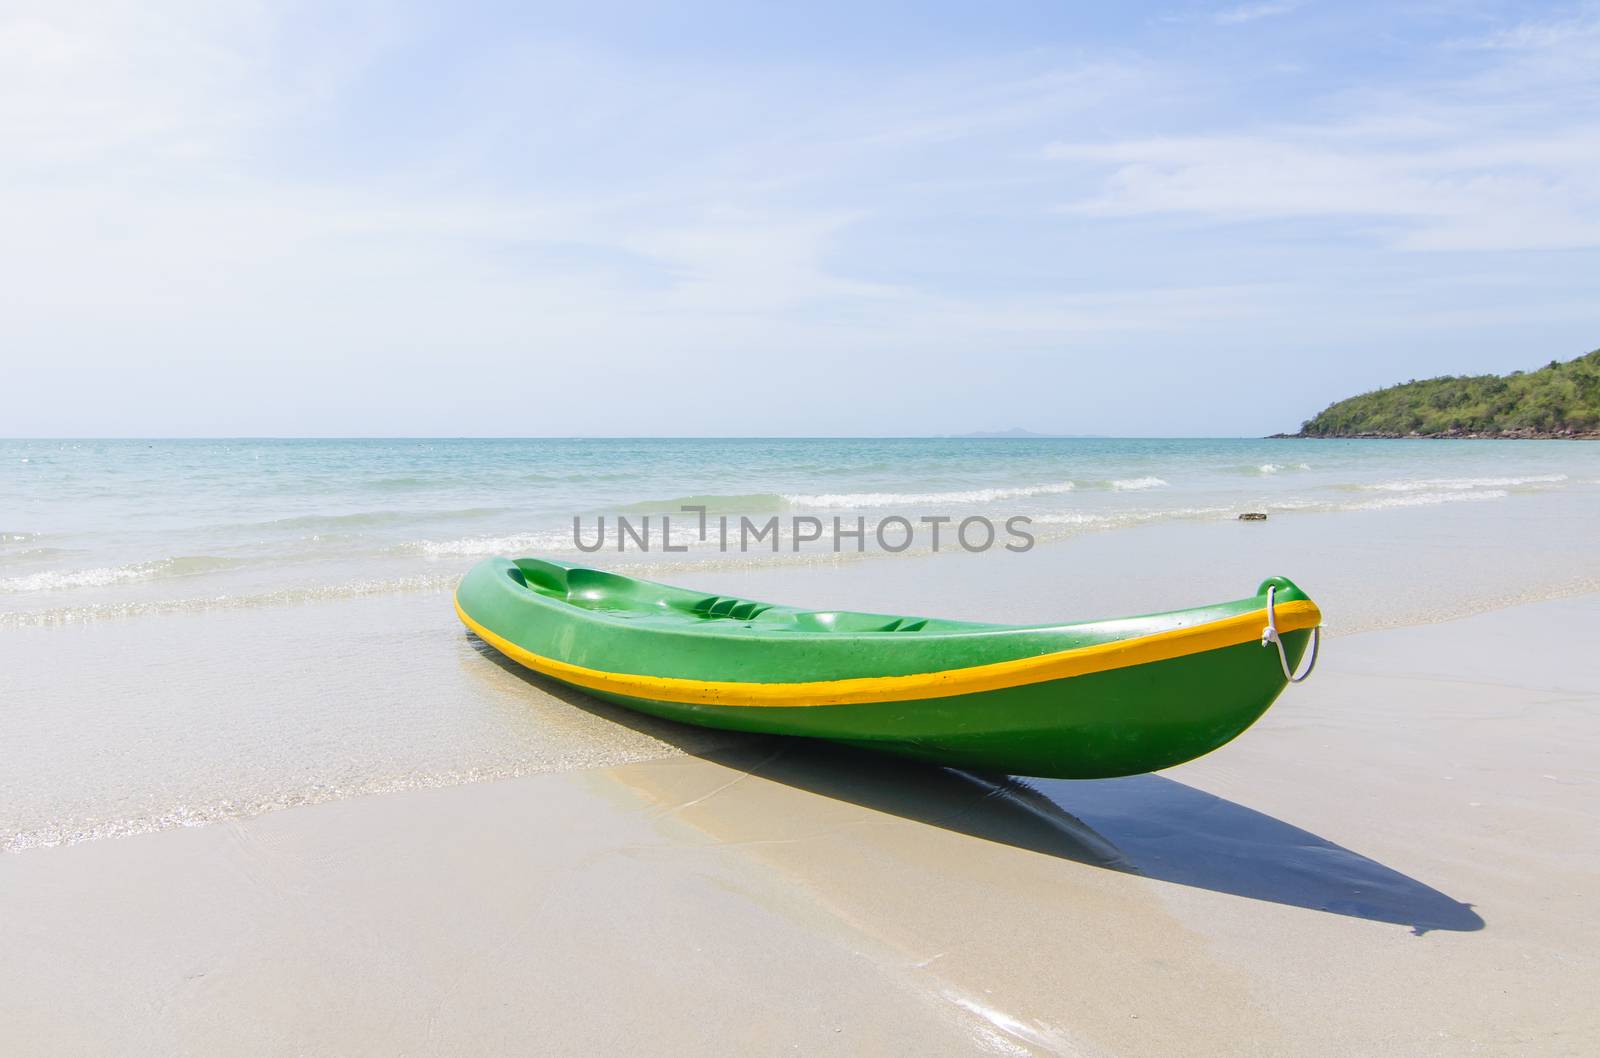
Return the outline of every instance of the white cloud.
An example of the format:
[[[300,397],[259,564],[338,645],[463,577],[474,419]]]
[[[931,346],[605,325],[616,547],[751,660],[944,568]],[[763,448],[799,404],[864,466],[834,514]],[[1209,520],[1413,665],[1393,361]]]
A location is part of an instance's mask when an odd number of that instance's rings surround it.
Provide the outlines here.
[[[208,0],[188,8],[117,3],[48,6],[0,22],[0,343],[11,403],[0,402],[0,432],[168,431],[201,404],[223,418],[196,431],[450,431],[453,406],[495,411],[477,429],[593,432],[583,394],[603,391],[613,431],[918,429],[918,422],[867,420],[839,398],[840,381],[935,416],[982,401],[1031,403],[1046,415],[1111,415],[1105,387],[1188,385],[1223,402],[1263,406],[1208,365],[1244,363],[1336,314],[1344,333],[1464,320],[1442,280],[1420,306],[1407,284],[1376,313],[1370,295],[1228,258],[1234,236],[1185,247],[1188,221],[1338,217],[1396,247],[1591,245],[1595,130],[1581,123],[1573,33],[1482,49],[1493,69],[1452,84],[1333,99],[1322,122],[1256,127],[1213,114],[1218,133],[1194,135],[1196,86],[1228,75],[1116,47],[1085,55],[1043,51],[821,67],[802,61],[724,66],[552,38],[441,42],[394,10],[301,6]],[[661,420],[660,393],[687,381],[719,417],[690,423]],[[1214,430],[1148,400],[1150,423],[1074,422],[1081,429]],[[1499,278],[1471,305],[1473,325],[1525,316],[1529,299],[1495,301]],[[1547,286],[1542,320],[1593,312],[1589,291]],[[1126,218],[1165,214],[1184,220],[1138,243]],[[519,378],[556,396],[530,415]],[[251,410],[205,396],[250,392]],[[800,420],[791,409],[824,407],[836,418]],[[806,372],[773,371],[780,357],[809,365]],[[1179,134],[1158,134],[1180,112]]]
[[[0,262],[14,328],[74,314],[89,299],[110,331],[155,333],[177,345],[215,346],[214,329],[239,324],[261,347],[302,345],[320,335],[416,341],[425,336],[483,344],[630,350],[657,345],[742,349],[754,342],[812,345],[901,334],[947,343],[976,340],[926,326],[936,316],[953,326],[1050,320],[1069,330],[1150,327],[1150,315],[1117,298],[1038,301],[991,311],[841,274],[829,261],[840,239],[882,195],[854,193],[849,172],[880,181],[908,156],[1090,110],[1129,88],[1139,72],[1104,61],[1059,66],[1038,55],[902,76],[808,94],[802,84],[751,82],[748,96],[728,94],[724,74],[627,66],[578,48],[522,47],[474,63],[459,121],[437,134],[421,158],[378,173],[364,165],[317,180],[298,174],[283,146],[338,85],[292,55],[295,78],[283,77],[285,27],[250,4],[206,6],[153,21],[139,5],[111,5],[97,16],[45,13],[0,24],[0,79],[15,107],[0,112],[0,173],[10,169],[0,212],[10,251]],[[368,54],[329,46],[351,78]],[[574,163],[600,173],[587,187],[563,174]],[[591,252],[581,268],[562,257],[571,246]],[[790,120],[773,120],[772,98],[791,108]],[[364,24],[346,28],[339,40],[367,38]],[[442,100],[460,86],[428,86]]]
[[[1498,38],[1516,40],[1516,55],[1468,77],[1387,92],[1366,91],[1334,101],[1340,110],[1318,124],[1282,124],[1237,132],[1096,142],[1059,142],[1048,148],[1049,157],[1104,172],[1099,191],[1063,204],[1064,213],[1103,218],[1182,213],[1221,222],[1285,219],[1346,220],[1397,249],[1512,250],[1600,246],[1600,184],[1591,177],[1600,167],[1600,116],[1592,102],[1600,88],[1600,63],[1589,63],[1600,37],[1594,23],[1579,30],[1568,24],[1559,32],[1513,31]]]
[[[1456,137],[1431,149],[1404,150],[1336,128],[1282,129],[1276,135],[1197,137],[1118,142],[1104,145],[1057,145],[1049,151],[1055,159],[1113,166],[1100,194],[1064,206],[1066,212],[1103,217],[1184,212],[1224,221],[1353,217],[1378,224],[1384,240],[1399,248],[1485,250],[1600,246],[1600,194],[1585,174],[1600,164],[1600,125],[1519,139],[1511,135],[1484,144]]]
[[[55,5],[0,20],[0,172],[16,178],[37,175],[58,178],[63,167],[116,163],[145,167],[162,162],[193,162],[234,143],[259,120],[263,99],[255,92],[258,60],[249,47],[259,31],[246,25],[250,9],[225,3],[165,5],[159,9],[144,5],[111,3],[98,5]]]
[[[1575,17],[1571,18],[1526,21],[1482,36],[1454,42],[1453,46],[1470,49],[1521,51],[1547,51],[1566,47],[1574,43],[1594,45],[1596,22],[1594,18]]]
[[[1235,25],[1290,13],[1303,6],[1303,0],[1276,0],[1276,2],[1265,2],[1239,5],[1219,11],[1213,15],[1213,21],[1219,25]]]

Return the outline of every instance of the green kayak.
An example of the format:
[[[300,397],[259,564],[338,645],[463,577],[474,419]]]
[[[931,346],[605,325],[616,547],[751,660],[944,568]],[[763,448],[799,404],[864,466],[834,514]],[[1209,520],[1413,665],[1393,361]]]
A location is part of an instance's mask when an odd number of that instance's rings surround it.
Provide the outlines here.
[[[1321,620],[1317,606],[1287,578],[1269,578],[1251,598],[1169,613],[1068,625],[1010,626],[913,617],[800,609],[688,590],[551,560],[495,558],[473,567],[456,590],[456,611],[465,625],[495,649],[538,673],[639,711],[703,726],[828,739],[971,770],[1066,778],[1110,777],[1163,769],[1208,753],[1241,733],[1265,711],[1290,680]]]

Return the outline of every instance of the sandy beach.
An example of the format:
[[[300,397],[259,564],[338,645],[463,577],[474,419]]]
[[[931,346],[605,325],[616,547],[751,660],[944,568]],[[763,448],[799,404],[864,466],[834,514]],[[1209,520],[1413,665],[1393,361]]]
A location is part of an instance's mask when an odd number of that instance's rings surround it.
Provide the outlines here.
[[[306,442],[17,443],[1,474],[14,504],[0,550],[0,1054],[29,1056],[662,1054],[1581,1055],[1599,1034],[1600,922],[1587,901],[1600,882],[1600,668],[1589,644],[1600,618],[1600,556],[1576,526],[1600,519],[1600,470],[1582,446],[1221,441],[982,442]],[[527,674],[466,631],[451,610],[451,587],[477,559],[572,544],[559,510],[663,511],[699,497],[731,508],[876,519],[894,512],[1032,513],[1041,539],[1030,552],[594,554],[587,561],[710,592],[815,607],[1025,624],[1081,621],[1245,598],[1267,574],[1292,576],[1322,607],[1328,634],[1316,672],[1230,745],[1165,773],[1091,782],[971,775],[818,744],[686,727],[621,710]],[[704,467],[724,465],[710,498]]]
[[[220,823],[0,856],[0,1017],[8,1055],[669,1053],[1349,1055],[1586,1054],[1599,1034],[1600,932],[1590,902],[1600,878],[1600,671],[1590,646],[1600,598],[1589,594],[1434,624],[1335,637],[1313,681],[1290,691],[1257,727],[1219,753],[1162,774],[1096,782],[987,779],[780,739],[711,735],[645,721],[506,668],[463,633],[462,646],[543,712],[614,725],[658,750],[624,763],[312,804]]]
[[[777,1055],[1152,1058],[1600,1058],[1600,0],[1402,4],[1256,0],[1122,4],[176,3],[16,1],[0,9],[0,1058],[764,1058]]]

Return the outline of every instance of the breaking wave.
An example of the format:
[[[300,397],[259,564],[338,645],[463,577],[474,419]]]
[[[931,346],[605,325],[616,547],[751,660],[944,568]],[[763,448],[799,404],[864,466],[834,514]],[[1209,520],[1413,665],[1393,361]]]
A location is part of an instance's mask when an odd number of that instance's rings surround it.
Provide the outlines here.
[[[435,558],[472,557],[487,557],[496,555],[570,551],[576,550],[570,529],[492,536],[472,536],[440,540],[422,540],[401,545],[398,550]],[[594,535],[593,525],[586,527],[587,538]]]
[[[1551,474],[1514,477],[1448,478],[1436,479],[1400,479],[1358,486],[1361,490],[1393,492],[1421,492],[1447,490],[1500,489],[1531,485],[1557,484],[1568,480],[1567,474]]]
[[[1078,487],[1074,481],[1014,487],[1000,487],[933,492],[873,492],[806,494],[782,494],[779,498],[790,506],[804,508],[879,508],[901,506],[940,504],[976,504],[1011,499],[1070,493]]]
[[[622,514],[644,513],[680,514],[680,508],[687,506],[705,507],[709,515],[740,513],[748,514],[761,513],[774,513],[784,510],[786,506],[786,496],[768,493],[726,495],[720,494],[690,495],[659,500],[646,500],[624,505],[615,509]],[[688,512],[692,518],[694,512]]]
[[[1318,512],[1366,511],[1433,506],[1447,503],[1492,501],[1506,498],[1510,495],[1505,489],[1487,489],[1479,491],[1408,492],[1371,500],[1353,502],[1301,501],[1281,501],[1268,505],[1271,510],[1279,511]]]
[[[182,556],[114,567],[42,571],[31,574],[0,580],[0,593],[24,593],[67,589],[105,587],[117,584],[192,576],[235,569],[245,564],[240,560],[206,556]]]
[[[483,518],[505,513],[507,509],[500,507],[476,507],[451,510],[380,510],[331,515],[317,514],[299,515],[259,522],[241,523],[237,528],[288,530],[354,530],[413,522],[419,520]]]
[[[1429,492],[1415,492],[1348,506],[1349,510],[1375,510],[1396,508],[1429,506],[1446,503],[1459,502],[1491,501],[1505,498],[1510,494],[1501,488],[1479,491]]]

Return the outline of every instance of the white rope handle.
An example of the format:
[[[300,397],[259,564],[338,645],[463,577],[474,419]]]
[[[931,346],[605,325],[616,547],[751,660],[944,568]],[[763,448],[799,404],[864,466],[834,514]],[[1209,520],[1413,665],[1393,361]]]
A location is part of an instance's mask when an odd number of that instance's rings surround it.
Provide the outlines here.
[[[1295,675],[1289,665],[1276,623],[1275,606],[1275,586],[1267,586],[1267,625],[1263,633],[1261,642],[1263,647],[1276,645],[1283,674],[1290,683],[1300,683],[1307,679],[1315,668],[1320,644],[1320,624],[1312,628],[1311,656],[1303,674]]]

